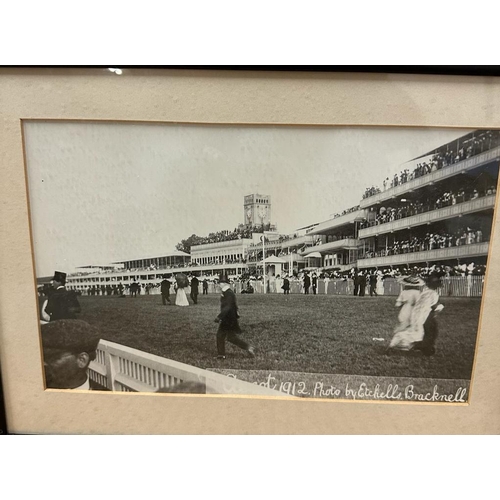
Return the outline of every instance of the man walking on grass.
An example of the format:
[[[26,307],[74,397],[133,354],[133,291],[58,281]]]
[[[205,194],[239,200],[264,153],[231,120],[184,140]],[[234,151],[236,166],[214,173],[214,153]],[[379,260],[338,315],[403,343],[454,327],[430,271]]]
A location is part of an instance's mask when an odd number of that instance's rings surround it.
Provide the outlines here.
[[[193,300],[194,304],[197,304],[197,302],[199,291],[199,281],[197,277],[193,274],[190,284],[191,289],[190,294],[191,299]]]
[[[171,283],[169,280],[167,275],[164,275],[164,279],[161,283],[161,288],[162,304],[165,305],[168,303],[171,304],[171,301],[169,296],[170,292]]]
[[[214,321],[220,324],[217,333],[217,350],[218,354],[216,358],[222,360],[226,359],[225,352],[225,344],[226,340],[246,351],[251,357],[255,356],[254,348],[240,337],[241,331],[238,320],[239,316],[236,301],[236,297],[230,286],[227,276],[221,276],[219,280],[222,294],[221,299],[220,313]]]

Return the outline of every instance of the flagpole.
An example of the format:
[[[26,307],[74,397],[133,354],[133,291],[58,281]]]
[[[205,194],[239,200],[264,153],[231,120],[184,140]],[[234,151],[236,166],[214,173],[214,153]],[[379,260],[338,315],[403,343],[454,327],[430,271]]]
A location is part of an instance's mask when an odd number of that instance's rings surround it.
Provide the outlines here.
[[[263,268],[263,281],[264,289],[263,293],[266,294],[266,285],[265,266],[265,241],[264,230],[263,232],[262,239],[263,257],[263,264],[262,262]]]

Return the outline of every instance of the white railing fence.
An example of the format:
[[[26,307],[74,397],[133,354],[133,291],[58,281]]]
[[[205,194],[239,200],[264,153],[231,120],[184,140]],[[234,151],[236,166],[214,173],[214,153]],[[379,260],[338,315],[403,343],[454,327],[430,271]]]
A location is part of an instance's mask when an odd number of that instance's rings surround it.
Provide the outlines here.
[[[455,276],[447,278],[443,278],[443,286],[439,289],[439,293],[443,296],[460,297],[482,297],[484,282],[484,276],[480,275],[471,275],[469,276]],[[345,280],[341,279],[330,279],[327,283],[327,289],[326,293],[329,295],[353,295],[354,291],[354,281],[350,278]],[[376,292],[383,295],[396,296],[401,292],[402,286],[395,278],[387,278],[382,281],[382,286],[376,287]],[[302,281],[290,280],[290,294],[296,294],[305,293]],[[262,281],[251,282],[255,293],[259,294],[263,293],[263,285]],[[318,279],[317,294],[325,294],[325,283],[323,279]],[[283,290],[270,284],[270,288],[266,293],[279,293],[283,294]],[[234,283],[233,290],[237,293],[241,292],[241,283]],[[369,295],[370,286],[367,282],[365,295]],[[312,285],[308,293],[312,294]]]
[[[284,393],[255,384],[239,380],[223,375],[158,356],[105,340],[101,340],[98,346],[96,359],[89,364],[89,375],[92,380],[103,387],[113,391],[132,392],[156,392],[159,388],[172,387],[184,382],[196,382],[205,386],[207,394],[224,394],[261,395],[281,397],[288,396]]]

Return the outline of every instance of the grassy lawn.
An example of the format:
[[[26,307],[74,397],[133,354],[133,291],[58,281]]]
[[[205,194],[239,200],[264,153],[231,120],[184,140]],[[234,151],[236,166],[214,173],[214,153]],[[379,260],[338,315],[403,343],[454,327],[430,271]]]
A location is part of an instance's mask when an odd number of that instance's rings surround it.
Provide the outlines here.
[[[256,370],[447,379],[470,379],[481,299],[443,298],[444,310],[439,317],[439,335],[435,356],[427,358],[417,353],[404,353],[384,354],[397,320],[397,310],[394,305],[395,297],[366,297],[311,295],[237,295],[244,338],[255,346],[257,354],[254,359],[248,357],[247,353],[228,343],[226,349],[227,359],[221,362],[212,358],[216,355],[215,336],[218,325],[213,321],[219,311],[219,295],[199,296],[199,305],[187,307],[162,306],[160,295],[120,298],[111,296],[99,297],[80,297],[82,311],[79,318],[99,327],[104,339],[202,368],[221,368],[235,370]],[[374,341],[375,337],[384,338],[384,342]]]

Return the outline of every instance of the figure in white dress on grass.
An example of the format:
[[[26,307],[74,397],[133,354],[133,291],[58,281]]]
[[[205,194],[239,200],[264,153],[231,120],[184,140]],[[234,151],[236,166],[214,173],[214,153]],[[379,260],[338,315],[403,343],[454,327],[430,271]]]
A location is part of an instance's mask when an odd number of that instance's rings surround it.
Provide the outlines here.
[[[443,285],[439,277],[432,275],[427,278],[422,292],[418,292],[418,298],[414,304],[410,305],[415,299],[410,297],[405,303],[409,306],[402,319],[406,321],[411,306],[410,318],[409,322],[404,330],[397,331],[390,343],[389,348],[403,350],[420,350],[425,356],[432,356],[435,352],[435,343],[438,333],[436,315],[445,307],[439,302],[440,298],[438,289]],[[416,284],[420,278],[412,277],[403,278],[408,283],[412,283]]]
[[[189,281],[186,275],[182,273],[180,273],[175,276],[177,290],[176,291],[176,297],[175,304],[178,306],[189,306],[189,302],[187,298],[186,291],[189,286]]]
[[[384,295],[384,284],[382,272],[380,271],[381,270],[377,271],[377,281],[376,288],[375,290],[377,295],[380,296]]]
[[[328,294],[328,290],[329,280],[330,282],[329,276],[325,274],[324,279],[324,293],[327,294]]]
[[[420,340],[418,333],[413,331],[411,322],[413,310],[419,299],[421,294],[420,289],[425,283],[421,278],[413,276],[399,277],[398,281],[402,286],[402,290],[396,301],[396,307],[400,308],[398,319],[399,322],[395,329],[395,333],[390,343],[389,348],[403,350],[410,350],[413,343]]]

